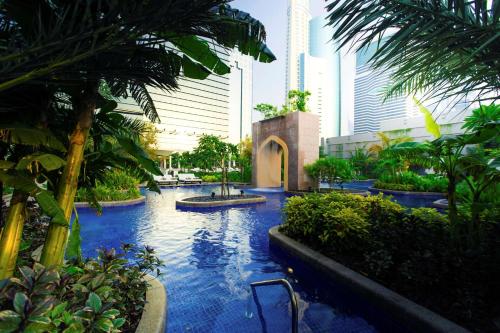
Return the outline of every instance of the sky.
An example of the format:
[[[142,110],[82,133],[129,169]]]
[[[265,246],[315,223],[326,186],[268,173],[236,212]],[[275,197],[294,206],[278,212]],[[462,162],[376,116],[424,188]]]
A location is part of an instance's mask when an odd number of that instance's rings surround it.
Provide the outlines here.
[[[232,7],[249,13],[264,24],[267,34],[267,44],[278,59],[270,64],[262,64],[254,61],[253,72],[253,104],[267,103],[280,106],[284,103],[285,97],[286,46],[287,28],[287,14],[288,0],[236,0],[231,3]],[[313,17],[326,13],[324,0],[310,0],[311,4],[311,13]]]

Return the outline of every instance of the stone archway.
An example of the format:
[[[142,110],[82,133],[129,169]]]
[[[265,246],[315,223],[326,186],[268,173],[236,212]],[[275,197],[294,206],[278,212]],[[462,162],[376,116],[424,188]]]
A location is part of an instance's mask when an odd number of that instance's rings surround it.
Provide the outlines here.
[[[284,166],[283,185],[286,190],[302,190],[307,189],[313,184],[304,171],[304,165],[315,162],[319,157],[319,120],[318,116],[310,113],[296,112],[287,115],[261,121],[253,124],[252,132],[253,146],[253,170],[252,181],[254,187],[281,187],[281,164],[283,159]]]
[[[257,180],[257,187],[282,187],[281,183],[282,159],[283,161],[283,185],[285,189],[288,189],[288,178],[289,156],[289,152],[288,147],[282,139],[274,135],[271,135],[261,143],[257,151],[258,160],[266,164],[265,166],[266,172],[260,172],[256,174]]]

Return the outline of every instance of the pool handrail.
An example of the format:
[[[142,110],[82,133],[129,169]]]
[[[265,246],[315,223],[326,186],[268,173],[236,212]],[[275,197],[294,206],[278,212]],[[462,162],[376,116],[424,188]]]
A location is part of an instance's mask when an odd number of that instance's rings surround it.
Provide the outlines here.
[[[289,295],[291,303],[292,313],[292,333],[298,333],[298,301],[292,286],[286,279],[274,279],[270,280],[266,280],[251,283],[252,293],[254,293],[255,287],[275,285],[283,285],[287,291]]]

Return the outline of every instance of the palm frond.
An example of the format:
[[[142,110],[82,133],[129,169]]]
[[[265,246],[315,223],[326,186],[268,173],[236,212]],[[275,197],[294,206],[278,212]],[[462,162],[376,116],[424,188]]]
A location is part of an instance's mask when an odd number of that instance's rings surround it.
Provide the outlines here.
[[[339,40],[341,46],[350,45],[360,51],[372,44],[378,47],[370,60],[375,68],[394,68],[392,77],[394,82],[388,89],[387,95],[426,93],[443,98],[454,96],[466,97],[475,101],[488,100],[495,100],[499,99],[500,75],[500,38],[499,1],[488,2],[481,0],[466,1],[460,0],[451,0],[435,1],[431,0],[345,1],[336,0],[328,5],[329,15],[329,23],[335,30],[333,37]]]

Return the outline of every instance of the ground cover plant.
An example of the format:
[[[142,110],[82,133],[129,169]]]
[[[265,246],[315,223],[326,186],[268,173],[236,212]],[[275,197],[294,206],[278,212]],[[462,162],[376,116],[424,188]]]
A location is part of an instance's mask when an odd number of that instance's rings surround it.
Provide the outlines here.
[[[27,266],[21,266],[14,278],[4,280],[0,282],[0,331],[5,332],[110,332],[134,332],[139,321],[145,304],[145,297],[148,284],[149,274],[157,275],[162,264],[150,247],[138,249],[124,243],[121,251],[101,249],[96,259],[89,259],[82,261],[74,261],[64,264],[60,270],[48,270],[38,263]]]
[[[465,236],[466,228],[457,234],[447,217],[433,209],[423,208],[409,210],[381,195],[365,197],[334,192],[329,194],[312,194],[289,198],[284,208],[285,221],[280,230],[287,235],[337,260],[359,272],[469,328],[478,331],[494,331],[493,319],[498,315],[498,298],[500,294],[500,237],[499,212],[493,213],[488,210],[481,211],[481,237],[478,246],[470,246]]]

